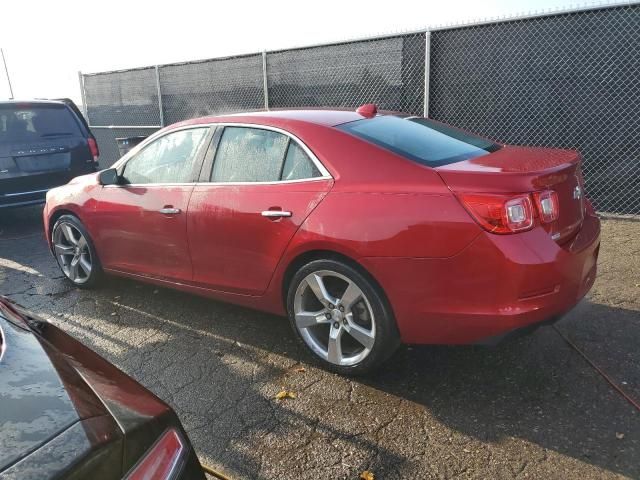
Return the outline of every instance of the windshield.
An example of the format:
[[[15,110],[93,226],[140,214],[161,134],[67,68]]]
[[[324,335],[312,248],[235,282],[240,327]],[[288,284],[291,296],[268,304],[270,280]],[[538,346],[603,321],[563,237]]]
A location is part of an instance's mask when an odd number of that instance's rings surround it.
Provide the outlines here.
[[[482,156],[500,149],[500,145],[491,141],[425,118],[404,118],[387,115],[368,119],[359,120],[340,125],[339,128],[361,138],[398,154],[427,166],[434,167]]]
[[[77,121],[65,105],[9,104],[11,105],[0,105],[0,143],[24,143],[42,141],[50,138],[80,136],[81,132]]]

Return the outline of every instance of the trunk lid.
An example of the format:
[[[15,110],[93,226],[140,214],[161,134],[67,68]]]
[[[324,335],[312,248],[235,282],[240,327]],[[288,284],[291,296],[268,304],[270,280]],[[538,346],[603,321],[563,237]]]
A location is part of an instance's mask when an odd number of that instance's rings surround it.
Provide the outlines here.
[[[17,315],[3,306],[0,298],[0,472],[35,450],[77,422],[89,418],[108,415],[108,412],[90,388],[71,367],[62,355],[31,332]]]
[[[559,204],[559,218],[554,222],[542,225],[559,244],[572,237],[581,227],[585,212],[584,181],[581,169],[581,156],[577,151],[543,148],[506,146],[495,152],[435,168],[443,180],[454,193],[496,193],[500,194],[513,193],[528,193],[546,190],[552,190],[557,193]]]
[[[129,470],[167,427],[172,426],[181,429],[179,420],[168,405],[113,365],[52,324],[33,316],[26,310],[14,304],[10,304],[0,296],[0,335],[4,340],[4,354],[0,359],[0,368],[7,372],[0,377],[0,470],[28,454],[51,438],[78,421],[100,416],[112,418],[119,434],[124,434],[126,446],[122,453],[122,469]]]

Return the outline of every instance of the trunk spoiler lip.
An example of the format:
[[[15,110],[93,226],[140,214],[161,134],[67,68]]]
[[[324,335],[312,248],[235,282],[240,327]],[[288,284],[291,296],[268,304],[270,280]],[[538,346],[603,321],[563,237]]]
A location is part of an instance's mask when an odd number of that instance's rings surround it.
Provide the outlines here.
[[[504,145],[501,149],[486,155],[432,168],[435,171],[446,176],[462,174],[484,175],[537,176],[556,173],[574,166],[579,166],[582,162],[582,155],[578,150],[541,147],[528,147],[509,145]],[[515,170],[505,170],[503,166],[498,164],[498,159],[504,160],[505,166],[509,166],[506,162],[508,157],[519,155],[529,157],[533,161],[535,156],[541,159],[545,157],[555,157],[557,163],[538,168]]]

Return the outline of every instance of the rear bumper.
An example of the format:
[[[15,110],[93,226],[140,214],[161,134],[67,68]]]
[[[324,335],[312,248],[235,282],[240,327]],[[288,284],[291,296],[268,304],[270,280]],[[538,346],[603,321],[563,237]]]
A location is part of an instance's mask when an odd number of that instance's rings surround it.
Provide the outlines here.
[[[600,222],[596,216],[587,216],[579,233],[567,244],[560,246],[541,227],[516,235],[495,235],[483,233],[458,255],[446,259],[410,258],[368,258],[363,261],[365,267],[378,279],[388,296],[394,311],[402,339],[406,343],[439,344],[466,344],[482,342],[518,329],[559,317],[574,307],[586,294],[592,286],[596,275],[596,265],[600,241]]]
[[[46,194],[49,189],[38,190],[0,195],[0,208],[7,208],[41,204],[45,203]]]
[[[10,178],[2,178],[0,184],[0,208],[9,207],[15,207],[45,203],[46,191],[66,184],[75,177],[95,172],[96,168],[95,164],[83,163],[79,165],[74,165],[71,169],[59,170],[55,170],[50,172],[18,175]]]
[[[479,340],[474,344],[485,346],[495,346],[503,342],[526,336],[531,334],[539,328],[543,326],[551,326],[563,318],[563,315],[559,315],[543,321],[526,325],[504,333]]]

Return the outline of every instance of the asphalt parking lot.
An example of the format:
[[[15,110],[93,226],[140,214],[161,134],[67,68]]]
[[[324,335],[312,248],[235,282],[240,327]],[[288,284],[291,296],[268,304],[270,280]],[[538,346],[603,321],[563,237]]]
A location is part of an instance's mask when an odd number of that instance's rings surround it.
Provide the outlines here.
[[[43,239],[39,207],[0,212],[0,292],[56,323],[142,383],[176,409],[202,460],[236,479],[356,479],[367,469],[378,479],[483,478],[640,478],[640,414],[549,326],[529,336],[494,347],[404,347],[381,372],[367,378],[345,379],[312,366],[285,319],[127,280],[112,279],[98,291],[80,291],[65,282]],[[604,220],[598,279],[588,298],[557,326],[637,402],[640,396],[640,221]],[[282,388],[296,393],[296,399],[276,400],[275,396]]]

